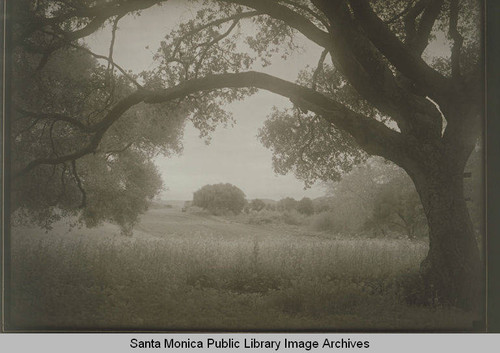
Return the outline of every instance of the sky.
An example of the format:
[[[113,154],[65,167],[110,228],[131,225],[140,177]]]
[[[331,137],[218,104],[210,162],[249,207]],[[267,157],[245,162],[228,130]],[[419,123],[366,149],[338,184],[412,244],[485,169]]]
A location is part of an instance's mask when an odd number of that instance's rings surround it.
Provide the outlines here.
[[[315,185],[305,191],[303,182],[298,180],[292,175],[275,175],[272,166],[272,153],[261,145],[256,136],[274,105],[281,108],[292,105],[286,98],[265,91],[260,91],[253,96],[242,101],[232,103],[226,107],[233,115],[236,122],[235,126],[226,128],[220,127],[212,134],[212,141],[208,146],[199,137],[199,131],[189,124],[185,128],[183,143],[184,149],[181,156],[158,157],[155,162],[161,173],[166,189],[161,194],[161,198],[171,200],[191,200],[193,192],[207,184],[230,183],[240,188],[246,195],[248,199],[261,198],[278,200],[285,197],[293,197],[298,200],[304,197],[316,198],[325,194],[324,188],[320,185]],[[183,20],[191,17],[194,10],[188,10],[182,0],[176,0],[145,10],[137,17],[127,16],[120,21],[116,35],[113,58],[122,67],[137,73],[154,67],[153,56],[165,34]],[[308,65],[315,66],[322,50],[302,37],[296,41],[304,48],[284,61],[277,57],[272,66],[259,70],[294,82],[299,71]],[[104,55],[108,53],[110,38],[110,28],[108,27],[86,38],[86,42],[94,52]]]

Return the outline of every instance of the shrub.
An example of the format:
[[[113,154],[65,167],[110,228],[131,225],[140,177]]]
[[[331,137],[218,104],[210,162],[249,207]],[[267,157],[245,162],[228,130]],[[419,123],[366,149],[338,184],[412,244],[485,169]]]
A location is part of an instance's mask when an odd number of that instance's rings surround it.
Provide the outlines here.
[[[295,210],[290,210],[292,211],[285,212],[283,213],[281,218],[285,224],[298,226],[307,223],[307,222],[304,216],[299,213]]]
[[[313,230],[333,233],[356,234],[360,235],[364,225],[364,219],[360,217],[358,218],[355,217],[356,213],[353,215],[349,215],[348,210],[336,209],[335,210],[323,212],[318,214],[313,217],[312,226]]]
[[[304,197],[298,202],[297,207],[297,211],[302,214],[308,215],[312,215],[314,212],[314,207],[313,202],[310,198],[306,197]]]
[[[262,224],[279,223],[280,221],[281,214],[279,212],[266,210],[261,210],[260,212],[256,213],[252,213],[249,218],[248,221],[249,224],[255,224],[259,225]]]
[[[193,205],[203,208],[214,214],[221,215],[231,213],[239,214],[243,209],[246,203],[245,194],[237,187],[229,183],[223,184],[206,185],[194,193],[193,198]]]
[[[266,204],[265,209],[269,211],[276,211],[276,206],[273,204]]]
[[[281,211],[289,211],[297,209],[297,203],[298,203],[295,199],[288,197],[283,199],[282,199],[278,202],[277,207],[278,210]]]
[[[323,212],[328,211],[331,209],[332,199],[331,197],[323,197],[313,200],[314,209],[314,213],[319,213]]]
[[[265,202],[259,199],[255,199],[251,201],[249,206],[251,210],[258,211],[260,211],[266,207],[266,206]]]
[[[323,212],[317,215],[316,215],[312,223],[312,226],[314,230],[319,231],[330,232],[334,232],[338,231],[334,220],[330,212]]]

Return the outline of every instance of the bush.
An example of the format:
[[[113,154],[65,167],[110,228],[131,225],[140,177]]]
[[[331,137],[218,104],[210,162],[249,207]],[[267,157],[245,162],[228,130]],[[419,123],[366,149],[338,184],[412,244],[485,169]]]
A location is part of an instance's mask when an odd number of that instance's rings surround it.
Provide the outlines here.
[[[271,211],[265,209],[258,212],[255,212],[251,213],[249,217],[247,222],[250,224],[254,224],[259,225],[263,224],[280,223],[281,212]]]
[[[331,205],[333,202],[331,197],[322,197],[314,200],[313,201],[314,209],[314,213],[318,214],[319,213],[328,211],[331,209]]]
[[[312,223],[313,230],[322,231],[331,233],[360,234],[364,224],[364,219],[361,217],[356,217],[357,214],[354,210],[351,215],[348,210],[336,209],[331,211],[323,212],[314,216]]]
[[[313,202],[310,198],[306,197],[303,197],[298,203],[297,207],[297,211],[302,214],[308,215],[312,215],[314,212],[314,207]]]
[[[307,220],[305,216],[299,213],[295,210],[290,210],[292,211],[284,212],[281,217],[281,218],[284,223],[289,225],[293,225],[297,226],[306,224]]]
[[[213,214],[222,215],[230,213],[240,214],[246,204],[245,195],[242,190],[233,185],[228,183],[224,184],[220,184],[208,185],[203,186],[200,190],[196,191],[193,196],[193,205],[207,210]]]
[[[276,206],[272,204],[267,204],[266,203],[265,210],[272,211],[276,211]]]
[[[330,232],[335,232],[339,230],[336,227],[335,222],[330,212],[323,212],[317,215],[316,215],[313,221],[312,225],[313,229],[317,231]]]
[[[251,201],[249,206],[251,210],[258,211],[260,211],[266,207],[266,206],[265,202],[259,199],[255,199]]]
[[[283,199],[282,199],[278,202],[277,207],[278,210],[281,211],[287,211],[296,210],[298,202],[294,199],[290,197],[288,197]]]

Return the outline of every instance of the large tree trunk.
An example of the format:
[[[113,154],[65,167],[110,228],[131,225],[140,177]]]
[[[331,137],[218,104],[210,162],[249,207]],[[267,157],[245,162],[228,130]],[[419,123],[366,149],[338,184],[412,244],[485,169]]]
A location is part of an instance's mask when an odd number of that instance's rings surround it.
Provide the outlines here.
[[[453,305],[466,309],[475,309],[480,305],[483,281],[481,267],[482,269],[478,246],[464,196],[463,183],[463,165],[453,163],[453,158],[440,158],[432,163],[433,167],[429,169],[429,163],[417,173],[411,173],[422,202],[429,226],[429,251],[427,256],[421,264],[421,273],[426,287],[425,294],[432,300],[436,300],[440,303]]]

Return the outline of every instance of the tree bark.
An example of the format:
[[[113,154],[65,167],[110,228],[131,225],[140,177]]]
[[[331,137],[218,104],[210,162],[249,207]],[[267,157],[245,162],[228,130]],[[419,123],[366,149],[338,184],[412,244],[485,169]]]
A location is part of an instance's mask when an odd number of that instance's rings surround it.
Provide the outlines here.
[[[469,310],[478,309],[481,304],[482,292],[482,279],[483,273],[479,250],[473,227],[464,196],[463,183],[463,176],[464,166],[460,163],[454,163],[455,158],[443,157],[435,160],[428,161],[425,168],[419,168],[418,172],[409,173],[415,184],[423,205],[429,228],[429,250],[427,256],[421,264],[421,273],[425,286],[425,295],[428,300],[442,304],[449,304]],[[433,167],[429,168],[432,163]]]

